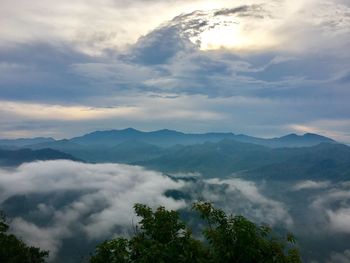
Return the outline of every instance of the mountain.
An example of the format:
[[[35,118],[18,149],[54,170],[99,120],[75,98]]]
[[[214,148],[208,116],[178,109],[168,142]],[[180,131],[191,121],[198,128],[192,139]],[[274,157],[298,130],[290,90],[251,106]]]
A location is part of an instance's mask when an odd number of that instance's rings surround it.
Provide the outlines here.
[[[290,146],[297,147],[303,147],[317,145],[321,143],[335,143],[335,141],[327,137],[316,134],[311,133],[307,133],[303,135],[302,136],[294,134],[290,134],[279,138],[275,138],[271,139],[272,145],[270,146],[281,147],[292,147]]]
[[[156,131],[146,132],[141,131],[131,128],[121,130],[98,131],[78,137],[72,138],[71,141],[82,145],[105,146],[115,146],[126,141],[138,141],[147,143],[162,147],[168,147],[173,146],[177,144],[189,145],[190,144],[202,143],[206,141],[217,141],[233,136],[233,133],[224,133],[192,134],[186,134],[181,132],[165,129]]]
[[[83,145],[104,146],[115,146],[125,141],[134,140],[138,138],[142,138],[143,132],[130,128],[122,130],[98,131],[97,131],[78,137],[77,137],[70,139],[71,142]]]
[[[122,130],[98,131],[71,139],[55,140],[48,138],[41,138],[13,140],[19,145],[26,145],[22,148],[29,148],[33,151],[25,150],[21,151],[13,149],[3,148],[2,164],[19,164],[26,161],[36,160],[63,159],[77,159],[95,163],[106,163],[104,162],[135,164],[168,173],[200,173],[205,177],[223,177],[235,175],[258,179],[281,179],[300,178],[304,179],[330,177],[334,179],[339,178],[349,178],[350,148],[324,136],[309,133],[302,135],[290,134],[282,137],[267,139],[253,137],[245,135],[236,135],[232,133],[217,133],[189,134],[165,129],[151,132],[144,132],[130,128]],[[11,148],[16,146],[5,146]],[[48,149],[52,149],[50,153]]]
[[[77,150],[83,148],[85,148],[84,147],[78,144],[74,143],[69,140],[65,139],[61,140],[58,140],[48,141],[27,145],[26,144],[26,148],[34,149],[43,149],[48,148],[55,149],[61,151],[70,150],[68,149],[74,150],[72,149]]]
[[[253,144],[239,142],[232,140],[223,140],[216,143],[212,142],[208,142],[201,144],[191,145],[180,147],[175,150],[169,152],[158,158],[152,160],[136,163],[139,165],[169,173],[194,173],[198,172],[207,177],[219,177],[228,175],[234,172],[247,169],[251,167],[258,167],[269,162],[265,158],[271,149],[267,147]]]
[[[64,159],[78,161],[80,160],[68,154],[58,151],[51,149],[32,150],[30,149],[8,150],[0,149],[0,166],[5,167],[17,166],[23,163],[41,160],[51,160]]]
[[[350,179],[350,147],[340,144],[331,144],[323,143],[316,146],[299,148],[285,160],[265,165],[261,167],[251,169],[242,173],[241,175],[250,179],[258,179],[260,178],[274,180],[303,180],[307,179],[322,180],[331,180],[335,181],[348,180]],[[288,149],[288,148],[275,150],[278,154],[284,154]]]
[[[71,155],[88,162],[99,163],[104,163],[108,162],[117,163],[117,162],[124,163],[130,163],[139,161],[143,161],[158,157],[164,152],[164,149],[160,147],[140,141],[134,140],[128,140],[114,146],[109,146],[101,144],[87,144],[83,145],[73,142],[70,140],[65,139],[51,142],[36,144],[28,146],[28,148],[35,150],[48,148],[60,151]]]
[[[281,137],[266,139],[260,138],[243,135],[237,135],[234,139],[238,141],[252,143],[266,146],[275,148],[286,147],[305,147],[317,145],[321,143],[337,143],[333,139],[323,136],[317,134],[307,133],[303,135],[290,134]]]
[[[194,173],[199,172],[205,177],[220,177],[235,176],[252,179],[296,180],[317,179],[323,179],[336,181],[341,180],[350,179],[350,147],[341,144],[329,143],[324,143],[314,146],[309,147],[281,148],[272,148],[265,146],[228,140],[224,140],[217,143],[208,143],[186,146],[151,160],[137,163],[136,164],[167,173]]]
[[[163,149],[157,146],[140,141],[125,141],[110,149],[109,150],[110,155],[113,156],[114,160],[118,160],[120,162],[132,163],[133,162],[142,160],[142,161],[151,159],[156,158],[160,156],[164,153]]]
[[[65,151],[72,151],[86,147],[98,149],[112,148],[124,142],[136,141],[154,145],[160,147],[171,147],[177,145],[193,145],[208,142],[218,142],[225,139],[234,140],[240,142],[251,143],[275,148],[284,147],[298,147],[313,146],[322,143],[335,143],[335,141],[329,138],[320,135],[308,133],[302,135],[290,134],[285,136],[274,138],[259,138],[241,134],[237,135],[233,133],[209,133],[197,134],[185,133],[166,129],[148,132],[141,131],[131,128],[120,130],[97,131],[74,138],[61,140],[55,140],[52,138],[45,138],[41,137],[35,138],[24,138],[12,140],[0,140],[0,148],[14,149],[17,148],[29,148],[36,149],[51,148]]]
[[[0,146],[5,146],[20,147],[24,147],[29,145],[51,142],[56,141],[52,138],[38,137],[34,138],[28,138],[10,139],[0,139]]]
[[[165,150],[163,148],[140,141],[133,140],[129,140],[121,143],[117,145],[112,147],[91,146],[85,146],[85,151],[70,151],[73,155],[83,159],[90,162],[95,162],[102,163],[106,162],[119,163],[126,163],[128,164],[136,162],[144,161],[159,157],[163,154]]]
[[[193,134],[189,134],[165,129],[151,132],[145,132],[130,128],[122,130],[98,131],[70,139],[71,142],[87,146],[99,146],[110,147],[115,146],[123,142],[135,140],[162,147],[170,147],[178,144],[185,145],[189,145],[198,144],[206,142],[217,142],[226,139],[237,140],[235,141],[250,143],[272,147],[296,147],[311,146],[326,142],[327,143],[334,143],[335,141],[329,138],[320,135],[307,133],[308,134],[301,135],[291,134],[283,137],[267,139],[254,137],[245,135],[236,135],[232,133],[215,133]]]

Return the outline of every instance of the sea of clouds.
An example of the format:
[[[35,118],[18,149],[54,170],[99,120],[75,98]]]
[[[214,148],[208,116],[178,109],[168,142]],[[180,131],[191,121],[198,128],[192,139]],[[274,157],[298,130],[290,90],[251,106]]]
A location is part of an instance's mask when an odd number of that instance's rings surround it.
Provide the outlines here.
[[[350,233],[350,183],[334,183],[327,181],[300,181],[279,186],[275,186],[265,183],[248,181],[238,178],[225,178],[201,179],[200,175],[193,176],[189,173],[190,180],[184,175],[180,177],[169,177],[159,172],[147,170],[141,167],[121,164],[89,164],[65,160],[29,162],[13,169],[0,169],[0,206],[10,217],[11,231],[22,238],[27,243],[50,251],[50,260],[56,261],[67,241],[74,247],[90,242],[95,245],[103,240],[116,236],[132,234],[133,228],[138,220],[133,211],[133,204],[144,203],[154,208],[160,206],[176,210],[189,209],[196,200],[207,200],[231,214],[241,214],[256,222],[291,230],[300,236],[312,234],[322,238],[338,234],[342,235]],[[341,246],[339,250],[331,250],[327,262],[332,262],[349,257],[347,247]],[[185,194],[179,198],[173,196],[168,192],[180,192]],[[298,197],[303,199],[297,202]],[[290,199],[285,197],[291,195]]]

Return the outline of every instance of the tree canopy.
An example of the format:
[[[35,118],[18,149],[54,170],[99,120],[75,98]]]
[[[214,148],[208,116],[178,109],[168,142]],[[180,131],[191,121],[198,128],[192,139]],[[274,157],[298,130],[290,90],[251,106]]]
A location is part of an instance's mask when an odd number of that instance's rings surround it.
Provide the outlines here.
[[[283,239],[276,236],[269,227],[257,225],[242,216],[227,215],[223,210],[215,208],[211,203],[203,202],[193,204],[193,209],[198,213],[202,221],[199,225],[203,225],[203,236],[196,239],[187,225],[182,221],[178,212],[166,210],[163,206],[154,211],[146,205],[136,204],[134,208],[136,215],[142,219],[136,229],[134,236],[129,239],[123,238],[118,238],[106,241],[97,246],[95,251],[90,259],[90,263],[97,263],[108,262],[112,263],[151,262],[167,263],[178,262],[198,262],[209,263],[220,262],[224,263],[228,262],[233,263],[237,262],[254,263],[262,262],[271,263],[298,263],[302,261],[295,246],[295,239],[290,233]]]

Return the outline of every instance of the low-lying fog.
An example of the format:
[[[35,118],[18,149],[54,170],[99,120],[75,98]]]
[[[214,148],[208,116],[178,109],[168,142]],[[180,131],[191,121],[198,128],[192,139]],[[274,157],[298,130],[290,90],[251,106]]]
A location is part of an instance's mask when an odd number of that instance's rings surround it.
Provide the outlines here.
[[[305,262],[350,262],[350,198],[350,182],[333,183],[329,181],[292,181],[287,182],[265,181],[249,181],[239,178],[221,178],[203,179],[197,174],[170,176],[136,166],[116,164],[88,164],[70,161],[61,160],[59,161],[43,161],[24,164],[12,170],[0,170],[0,209],[4,210],[10,219],[11,231],[22,238],[26,243],[50,250],[50,260],[55,261],[75,262],[86,259],[97,243],[117,235],[129,235],[132,231],[137,219],[133,212],[133,204],[144,203],[154,207],[162,205],[167,208],[188,212],[193,202],[197,200],[207,200],[233,214],[242,214],[257,223],[267,223],[283,234],[287,229],[296,235]]]

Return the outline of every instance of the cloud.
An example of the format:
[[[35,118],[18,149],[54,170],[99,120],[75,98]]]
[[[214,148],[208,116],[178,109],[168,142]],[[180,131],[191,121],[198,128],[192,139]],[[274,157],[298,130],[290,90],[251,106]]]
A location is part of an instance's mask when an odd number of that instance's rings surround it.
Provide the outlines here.
[[[0,57],[1,65],[0,80],[1,100],[39,101],[49,103],[53,101],[71,101],[78,97],[82,99],[86,96],[91,96],[92,88],[88,82],[76,75],[71,74],[70,66],[74,63],[87,63],[91,62],[91,57],[73,49],[72,47],[65,43],[54,43],[37,42],[33,43],[26,43],[13,45],[10,47],[0,47]],[[99,59],[93,59],[95,63]]]
[[[175,94],[169,94],[161,96],[150,92],[147,96],[134,96],[126,95],[115,98],[112,97],[107,101],[103,98],[104,104],[97,100],[80,105],[62,105],[8,101],[1,101],[0,112],[3,117],[0,122],[2,126],[0,133],[0,137],[27,137],[33,135],[53,136],[57,138],[73,137],[79,134],[95,130],[120,128],[133,126],[133,127],[145,130],[163,129],[164,127],[176,129],[179,123],[188,123],[189,127],[194,125],[198,127],[202,126],[206,126],[213,122],[219,122],[226,118],[212,106],[206,109],[201,108],[202,103],[206,103],[207,99],[201,96],[196,98],[185,96],[180,97]],[[63,125],[69,126],[69,131],[62,131],[59,127]],[[172,120],[172,126],[169,126],[169,120]]]
[[[317,181],[308,180],[300,182],[295,185],[294,184],[293,190],[298,191],[302,190],[317,189],[322,189],[327,188],[330,186],[330,182],[328,181]]]
[[[317,120],[320,112],[324,107],[322,100],[310,102],[306,99],[299,100],[297,109],[294,101],[284,98],[275,99],[269,98],[239,96],[227,97],[208,97],[204,95],[180,95],[172,93],[160,93],[150,92],[142,96],[136,93],[132,95],[122,94],[117,97],[104,98],[99,97],[80,103],[71,105],[67,104],[59,105],[43,103],[29,103],[9,101],[2,101],[0,108],[3,117],[0,121],[2,127],[0,137],[53,136],[57,138],[63,138],[72,137],[96,130],[125,128],[131,126],[143,130],[152,130],[166,128],[190,132],[225,131],[230,131],[258,136],[271,137],[291,132],[304,133],[310,130],[295,130],[295,126],[291,127],[290,123],[304,122],[302,126],[313,125],[312,120]],[[324,134],[343,142],[350,142],[346,135],[347,127],[346,112],[339,112],[347,107],[346,103],[328,101],[328,115],[336,114],[340,122],[336,126],[334,120],[325,126],[317,125],[311,132]],[[35,109],[38,115],[31,114],[30,109]],[[13,108],[4,106],[12,104]],[[77,115],[81,111],[83,115]],[[56,114],[45,114],[51,112]]]
[[[325,262],[328,263],[346,263],[350,262],[350,250],[346,250],[342,253],[337,252],[333,252],[329,259]]]
[[[39,247],[44,250],[50,250],[50,259],[52,260],[56,255],[61,245],[63,239],[71,236],[71,230],[68,229],[63,225],[52,227],[45,228],[41,228],[34,224],[26,221],[21,218],[15,218],[11,223],[11,227],[15,234],[22,238],[26,243],[35,246]]]
[[[212,201],[222,206],[228,211],[235,214],[242,214],[252,219],[256,222],[265,223],[271,225],[283,225],[289,227],[293,226],[293,218],[289,215],[287,207],[281,202],[269,198],[263,195],[257,186],[254,182],[247,181],[240,179],[231,179],[221,180],[216,178],[204,181],[208,184],[208,188],[203,191],[203,196],[207,199]],[[225,187],[223,192],[210,190],[209,189],[214,186],[220,186],[220,185]]]
[[[335,211],[329,210],[328,209],[327,213],[330,223],[330,225],[333,230],[338,231],[342,233],[350,233],[350,208],[340,208]]]
[[[170,209],[188,209],[195,200],[205,200],[213,202],[215,206],[235,215],[242,215],[257,223],[265,223],[277,228],[287,228],[297,235],[299,241],[305,245],[305,251],[312,248],[317,249],[325,244],[328,249],[323,251],[322,258],[328,257],[329,252],[344,248],[345,241],[335,240],[332,245],[328,244],[330,238],[344,237],[350,230],[349,222],[350,206],[349,182],[335,183],[325,188],[309,188],[322,185],[318,182],[299,184],[289,183],[275,184],[271,181],[268,185],[236,178],[230,179],[217,179],[204,180],[196,174],[181,175],[176,173],[171,179],[158,172],[146,170],[141,167],[116,164],[86,164],[69,161],[44,161],[24,164],[14,170],[0,170],[0,201],[1,209],[5,210],[11,219],[11,231],[30,244],[51,250],[52,259],[66,262],[64,256],[74,261],[75,257],[72,253],[72,249],[86,255],[91,252],[97,243],[114,236],[127,236],[132,234],[132,226],[138,222],[132,210],[133,203],[140,202],[156,207],[162,204]],[[284,191],[283,189],[290,189],[296,185],[302,186],[303,192]],[[181,192],[180,198],[172,199],[171,193]],[[299,200],[303,201],[296,206],[295,202]]]
[[[325,191],[324,190],[315,196],[311,204],[310,203],[310,208],[314,210],[314,213],[318,215],[319,219],[323,218],[325,229],[332,233],[350,233],[350,197],[349,186],[348,182],[343,182],[332,186]]]
[[[132,47],[128,52],[131,61],[142,64],[150,65],[165,64],[179,52],[182,51],[188,51],[194,50],[194,45],[186,38],[181,35],[181,29],[178,25],[174,26],[170,25],[168,26],[161,27],[140,38]]]
[[[218,1],[214,4],[209,1],[186,1],[182,0],[164,1],[132,1],[132,2],[121,0],[104,0],[97,3],[90,1],[78,0],[73,3],[71,1],[65,0],[48,4],[37,0],[31,2],[31,4],[23,0],[14,0],[16,1],[3,0],[1,4],[0,12],[1,22],[5,26],[0,29],[1,41],[2,45],[10,46],[17,43],[40,42],[44,40],[53,43],[68,43],[76,49],[92,55],[98,55],[106,49],[124,49],[128,45],[135,43],[141,36],[146,34],[164,22],[171,19],[181,13],[186,13],[191,12],[196,9],[203,9],[220,7],[230,1]],[[20,9],[16,8],[19,6],[23,7]]]
[[[242,12],[245,12],[250,9],[250,6],[246,5],[242,5],[244,6],[235,7],[237,8],[226,9],[215,12],[215,15],[223,15],[234,14]]]
[[[113,118],[122,116],[126,116],[139,115],[140,113],[138,107],[116,107],[96,108],[84,106],[70,106],[46,104],[24,103],[17,102],[1,101],[0,112],[2,112],[6,115],[13,115],[18,117],[29,118],[36,120],[53,120],[74,121],[89,120],[105,118]]]
[[[48,195],[52,197],[41,199],[28,208],[32,214],[38,213],[40,220],[48,222],[45,226],[19,217],[13,219],[12,230],[30,244],[39,246],[52,252],[53,258],[61,246],[63,239],[83,234],[86,238],[98,239],[110,237],[117,226],[129,227],[133,218],[132,206],[139,202],[147,204],[153,207],[163,205],[170,209],[178,209],[185,206],[184,201],[177,201],[163,195],[166,190],[179,188],[183,186],[182,181],[176,182],[156,172],[147,171],[140,167],[115,164],[86,164],[68,161],[49,161],[24,164],[12,171],[0,170],[0,201],[2,202],[13,196],[43,196]],[[60,193],[67,196],[62,198],[63,204],[55,203],[55,197]],[[75,197],[69,200],[69,193],[75,193]]]
[[[87,164],[70,161],[61,160],[57,161],[43,161],[24,164],[12,170],[0,170],[0,205],[11,217],[11,231],[30,244],[50,250],[52,258],[62,255],[61,251],[65,249],[67,239],[78,250],[83,249],[115,235],[129,235],[133,224],[137,222],[132,209],[134,203],[144,203],[154,207],[162,205],[170,209],[188,208],[196,200],[204,198],[229,213],[241,214],[255,221],[272,225],[291,226],[293,222],[284,204],[264,196],[255,183],[238,179],[219,180],[221,179],[203,180],[196,174],[176,175],[181,177],[173,180],[157,172],[146,170],[141,167],[117,164]],[[184,200],[172,198],[165,193],[169,190],[182,191],[188,198]],[[196,177],[195,182],[186,180],[186,176]]]
[[[233,15],[237,14],[239,16],[249,16],[257,18],[264,18],[263,13],[264,15],[264,9],[262,5],[255,4],[257,5],[243,5],[238,7],[225,9],[220,10],[215,12],[214,15],[214,16],[218,16],[222,15],[226,16],[229,15]]]
[[[220,130],[263,136],[275,136],[295,131],[303,126],[346,142],[350,140],[347,125],[332,126],[323,124],[328,120],[346,121],[350,117],[348,79],[350,64],[347,49],[349,45],[349,8],[344,1],[247,1],[206,1],[202,0],[186,1],[182,0],[166,1],[134,1],[130,3],[120,0],[105,0],[97,5],[90,1],[79,0],[72,3],[66,0],[51,4],[33,0],[30,5],[24,0],[6,1],[0,3],[1,23],[7,26],[0,28],[0,99],[3,105],[17,105],[18,109],[12,109],[11,118],[0,119],[3,136],[19,134],[33,136],[46,131],[61,137],[76,135],[96,129],[134,127],[143,129],[172,128],[194,132]],[[91,108],[77,127],[65,113],[61,119],[55,113],[50,121],[41,113],[35,118],[29,114],[24,115],[20,107],[30,109],[29,105],[45,105],[49,109],[64,107],[60,112],[72,112],[72,119],[78,120],[76,109]],[[105,110],[112,107],[122,109],[137,109],[140,119],[133,114],[120,114],[113,110]],[[165,115],[177,122],[164,122]],[[151,120],[154,127],[146,123],[145,119]],[[35,127],[50,127],[44,131]],[[174,99],[160,99],[171,95]]]
[[[158,28],[153,34],[162,30],[159,25],[174,25],[183,30],[187,36],[191,36],[194,43],[201,39],[200,34],[218,29],[224,29],[234,23],[239,28],[238,32],[233,30],[233,43],[238,44],[237,33],[239,33],[239,37],[245,39],[241,44],[248,44],[247,39],[275,40],[282,36],[283,44],[280,48],[304,48],[309,44],[320,43],[320,38],[329,38],[329,34],[323,34],[323,30],[343,37],[349,25],[348,8],[342,1],[334,0],[329,2],[321,0],[309,2],[299,1],[236,1],[234,5],[229,0],[211,1],[198,0],[186,1],[181,0],[167,1],[135,1],[131,4],[121,0],[105,0],[98,4],[81,0],[77,1],[73,4],[66,0],[49,5],[39,1],[32,1],[31,5],[22,0],[16,0],[16,4],[7,0],[1,2],[2,20],[7,26],[1,29],[2,43],[35,43],[45,41],[49,43],[66,43],[76,50],[95,55],[101,54],[107,50],[124,50],[129,45],[135,44],[139,38]],[[263,40],[254,45],[263,45]],[[171,45],[177,45],[172,41],[167,41]],[[27,8],[16,9],[19,5]],[[296,42],[295,33],[299,38]],[[12,32],[22,32],[16,35]],[[326,46],[328,42],[321,42]],[[203,44],[207,48],[211,45]],[[233,21],[231,14],[235,15]],[[260,21],[263,16],[265,21]],[[174,39],[169,34],[170,40]],[[219,16],[219,20],[214,19]],[[257,17],[259,21],[255,21]]]
[[[346,118],[335,118],[333,119],[321,119],[317,120],[304,124],[293,124],[288,126],[297,132],[303,132],[320,133],[335,139],[340,142],[350,143],[350,133],[348,132],[350,129],[350,120]]]

